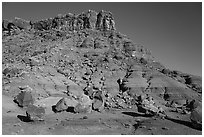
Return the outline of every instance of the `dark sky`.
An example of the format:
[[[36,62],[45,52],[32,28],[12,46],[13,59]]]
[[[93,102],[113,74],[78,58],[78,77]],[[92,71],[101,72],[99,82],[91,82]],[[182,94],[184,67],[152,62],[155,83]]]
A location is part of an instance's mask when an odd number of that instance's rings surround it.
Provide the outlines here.
[[[177,3],[179,2],[171,3],[167,2],[163,3],[154,2],[154,3],[123,2],[105,3],[98,3],[100,2],[92,3],[88,2],[84,3],[80,2],[74,3],[61,3],[63,2],[55,3],[24,3],[2,3],[2,15],[3,19],[12,19],[15,17],[19,17],[28,20],[38,20],[56,16],[58,14],[74,13],[77,14],[90,9],[97,11],[103,10],[107,10],[112,12],[114,16],[117,30],[131,38],[135,43],[141,44],[150,50],[151,50],[154,57],[168,68],[184,72],[202,76],[202,2],[186,3]]]

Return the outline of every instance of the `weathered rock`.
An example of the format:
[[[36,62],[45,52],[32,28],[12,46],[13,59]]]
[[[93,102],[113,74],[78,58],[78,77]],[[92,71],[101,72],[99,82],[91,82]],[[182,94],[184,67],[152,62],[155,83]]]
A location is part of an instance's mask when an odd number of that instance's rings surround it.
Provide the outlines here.
[[[202,78],[198,76],[192,76],[194,75],[190,76],[186,76],[184,77],[185,79],[185,83],[192,86],[192,88],[193,88],[199,92],[203,91],[202,90]]]
[[[87,12],[83,12],[83,13],[78,15],[77,17],[81,19],[82,19],[83,25],[82,23],[83,28],[87,29],[85,28],[95,29],[95,26],[97,18],[97,13],[96,12],[92,10],[88,10]]]
[[[26,91],[20,91],[22,92],[18,94],[14,99],[15,102],[21,107],[28,107],[28,106],[33,104],[34,102],[34,98],[33,98],[31,93]]]
[[[15,18],[12,22],[14,25],[21,29],[27,30],[31,28],[30,23],[29,21],[24,20],[20,18],[15,17]]]
[[[69,85],[68,84],[67,91],[68,89],[68,94],[72,96],[72,95],[78,97],[79,97],[83,94],[83,90],[79,85],[72,83]]]
[[[104,108],[104,97],[102,91],[98,91],[94,93],[93,98],[93,102],[92,106],[93,110],[102,111]]]
[[[137,107],[138,107],[138,112],[142,112],[142,113],[154,115],[160,113],[164,113],[163,109],[162,108],[155,105],[155,102],[154,102],[152,97],[147,97],[145,98],[144,96],[140,96],[139,101],[139,103]]]
[[[101,11],[98,13],[92,10],[88,10],[88,11],[82,13],[76,16],[77,15],[69,14],[63,15],[59,15],[56,17],[29,23],[29,26],[27,22],[20,19],[18,19],[15,23],[17,22],[17,25],[21,28],[27,28],[31,26],[33,28],[37,30],[41,30],[41,31],[45,30],[49,30],[53,28],[57,28],[62,30],[79,31],[77,30],[88,29],[95,29],[107,31],[108,30],[115,30],[115,23],[113,18],[112,13],[105,11]]]
[[[3,20],[2,23],[2,27],[3,31],[8,30],[8,26],[9,22],[8,20]]]
[[[80,46],[80,47],[85,48],[90,48],[94,47],[94,42],[93,38],[88,37],[86,38],[85,39]]]
[[[79,103],[78,105],[74,107],[74,112],[77,113],[90,113],[91,111],[91,107],[88,107]]]
[[[199,107],[195,109],[191,112],[190,119],[191,121],[193,126],[198,129],[202,129],[202,107]]]
[[[65,100],[65,98],[63,98],[59,100],[55,106],[56,113],[57,112],[59,112],[67,110],[68,106]]]
[[[119,106],[123,108],[127,108],[128,106],[123,99],[117,99],[116,101]]]
[[[43,119],[44,114],[45,116],[45,109],[42,107],[38,107],[34,105],[29,105],[27,109],[26,110],[26,114],[29,119],[33,121],[42,121]]]
[[[6,68],[3,70],[3,74],[6,76],[11,78],[19,75],[22,71],[20,69],[13,67],[15,68]]]
[[[79,103],[74,107],[74,112],[77,113],[91,113],[92,107],[91,109],[92,104],[92,100],[90,100],[90,98],[86,95],[82,94],[84,95],[81,95],[79,99]]]
[[[112,14],[111,12],[103,11],[103,10],[99,12],[97,16],[96,27],[98,30],[105,30],[103,31],[110,30],[115,30],[115,23],[113,19]]]
[[[60,99],[61,101],[62,97],[56,97],[48,96],[50,97],[39,99],[41,100],[36,100],[34,104],[34,105],[44,107],[42,108],[46,108],[45,109],[46,114],[51,114],[55,112],[57,112],[55,108],[56,108],[56,105],[59,101]],[[68,98],[64,97],[64,101],[67,106],[70,107],[75,107],[78,103],[78,101],[72,98]]]
[[[201,106],[202,106],[199,102],[194,99],[190,101],[187,100],[186,105],[186,106],[189,110],[193,110]]]
[[[162,73],[167,75],[171,73],[172,72],[168,69],[164,69],[161,71]]]

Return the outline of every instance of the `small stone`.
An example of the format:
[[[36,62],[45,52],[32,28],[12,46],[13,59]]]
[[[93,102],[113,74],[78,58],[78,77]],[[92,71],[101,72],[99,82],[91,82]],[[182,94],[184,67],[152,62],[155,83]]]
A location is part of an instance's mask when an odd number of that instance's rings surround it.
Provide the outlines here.
[[[130,126],[130,124],[126,123],[124,124],[123,124],[125,128],[129,128]]]
[[[7,112],[7,113],[11,113],[13,111],[10,110],[8,111]]]
[[[89,117],[85,116],[81,119],[89,119],[87,118]]]
[[[50,127],[47,129],[52,130],[54,129],[54,127]]]
[[[24,129],[21,129],[20,132],[23,133],[24,133]]]
[[[146,128],[146,126],[142,125],[144,126],[140,126],[139,128]]]
[[[167,127],[162,127],[163,130],[169,130],[169,128]]]
[[[21,124],[19,123],[17,123],[12,126],[21,126]]]
[[[154,128],[151,127],[149,128],[148,129],[148,130],[152,130]]]

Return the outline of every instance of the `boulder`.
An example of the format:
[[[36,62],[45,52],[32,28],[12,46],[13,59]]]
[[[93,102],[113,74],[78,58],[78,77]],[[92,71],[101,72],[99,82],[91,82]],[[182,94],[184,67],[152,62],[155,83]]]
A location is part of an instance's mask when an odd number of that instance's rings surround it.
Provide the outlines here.
[[[199,107],[195,109],[191,112],[190,119],[194,128],[201,129],[202,131],[202,107]]]
[[[201,106],[201,104],[197,101],[193,99],[194,100],[188,101],[187,100],[186,105],[187,109],[192,110],[193,110]]]
[[[80,46],[80,47],[85,48],[89,48],[94,47],[94,39],[89,37],[85,38],[81,45]]]
[[[21,29],[23,29],[27,30],[31,28],[30,23],[30,22],[17,17],[15,17],[15,18],[12,22],[14,25]]]
[[[72,107],[76,106],[78,103],[78,101],[72,98],[68,98],[64,97],[64,101],[61,101],[63,103],[60,104],[59,101],[60,103],[60,100],[62,100],[62,95],[61,97],[59,96],[60,97],[49,96],[49,97],[38,100],[37,99],[35,103],[34,104],[34,105],[44,107],[45,109],[46,114],[51,114],[55,112],[55,113],[58,112],[57,110],[56,112],[56,106],[58,106],[57,109],[60,112],[63,110],[63,111],[66,109],[63,109],[64,107],[64,104],[66,104],[65,106]],[[59,105],[57,105],[58,103],[59,103]]]
[[[8,26],[9,22],[8,20],[3,20],[2,23],[2,27],[3,31],[6,30],[8,30]]]
[[[6,76],[11,78],[19,75],[22,71],[20,69],[16,68],[6,68],[3,70],[3,74]]]
[[[65,100],[65,98],[63,98],[59,100],[55,106],[55,110],[57,110],[54,112],[59,112],[67,110],[68,106],[68,105]]]
[[[119,105],[119,107],[125,108],[129,107],[128,106],[125,102],[124,100],[119,98],[119,99],[116,100],[118,105]]]
[[[15,97],[14,98],[14,102],[16,102],[17,103],[19,107],[28,107],[28,106],[33,104],[34,102],[34,98],[33,98],[31,93],[26,91],[22,91]]]
[[[74,108],[74,112],[77,113],[91,113],[92,107],[91,109],[92,104],[92,100],[86,95],[84,94],[79,98],[79,102]]]
[[[138,112],[144,113],[147,114],[156,115],[154,114],[162,113],[164,112],[162,108],[155,105],[155,102],[154,102],[152,97],[148,97],[140,96],[139,99],[139,103],[137,107],[138,107]]]
[[[78,85],[74,83],[70,83],[72,84],[69,84],[67,88],[68,94],[68,95],[76,97],[80,97],[83,93],[84,92],[82,88]]]
[[[128,40],[126,40],[123,45],[123,49],[127,54],[132,55],[133,51],[137,50],[136,49],[136,48],[133,42]]]
[[[26,110],[26,114],[28,119],[32,121],[42,121],[45,114],[45,109],[42,107],[38,107],[34,105],[29,105],[27,109]]]
[[[104,97],[102,91],[97,91],[96,93],[95,91],[93,98],[93,102],[92,106],[93,110],[100,111],[102,111],[104,107]]]

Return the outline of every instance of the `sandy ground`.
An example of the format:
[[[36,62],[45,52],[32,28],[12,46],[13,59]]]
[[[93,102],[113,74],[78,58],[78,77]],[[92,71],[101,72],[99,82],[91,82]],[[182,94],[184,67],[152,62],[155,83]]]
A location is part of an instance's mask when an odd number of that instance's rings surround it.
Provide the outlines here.
[[[19,108],[16,104],[12,102],[13,99],[7,96],[3,95],[3,100],[2,119],[2,134],[5,135],[67,135],[87,135],[126,135],[124,134],[130,135],[134,134],[141,135],[156,135],[166,134],[177,135],[182,134],[201,135],[203,132],[193,128],[192,127],[189,121],[189,115],[180,115],[172,112],[168,114],[173,119],[162,119],[158,117],[149,117],[143,114],[137,112],[133,110],[112,110],[101,112],[93,112],[89,114],[75,114],[68,112],[55,113],[51,113],[45,117],[44,121],[32,122],[26,122],[25,111],[21,108]]]

